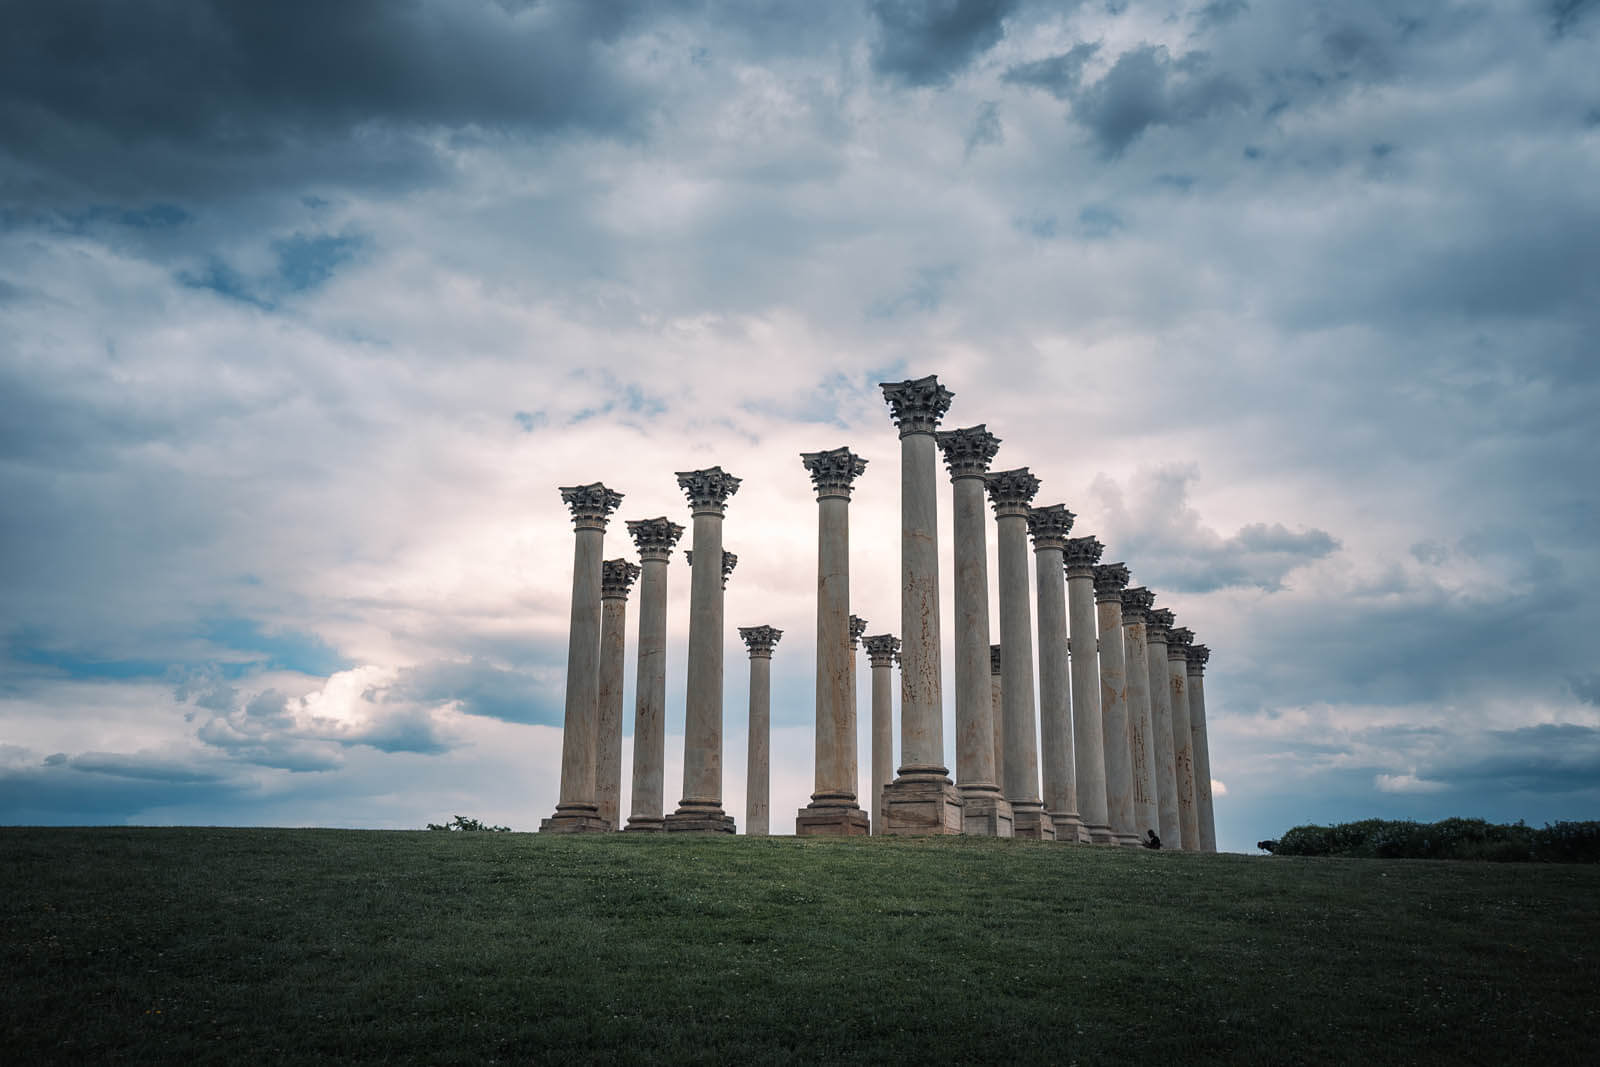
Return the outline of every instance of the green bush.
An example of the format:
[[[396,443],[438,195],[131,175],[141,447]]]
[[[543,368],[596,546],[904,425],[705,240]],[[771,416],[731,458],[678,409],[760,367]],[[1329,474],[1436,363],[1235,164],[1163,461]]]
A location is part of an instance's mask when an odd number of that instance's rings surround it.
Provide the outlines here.
[[[506,826],[493,826],[484,824],[478,819],[457,815],[449,822],[445,824],[428,823],[426,828],[431,831],[472,831],[495,832],[509,832],[510,828]]]
[[[1329,826],[1307,825],[1294,827],[1280,837],[1272,850],[1275,855],[1482,860],[1500,862],[1532,861],[1576,863],[1600,863],[1600,822],[1559,822],[1539,828],[1528,827],[1522,820],[1512,824],[1493,824],[1481,819],[1451,818],[1432,823],[1372,819]]]

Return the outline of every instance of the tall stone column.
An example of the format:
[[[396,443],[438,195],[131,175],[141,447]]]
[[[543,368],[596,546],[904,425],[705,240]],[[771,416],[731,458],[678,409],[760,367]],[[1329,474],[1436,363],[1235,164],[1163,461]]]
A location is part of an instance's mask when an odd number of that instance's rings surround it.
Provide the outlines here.
[[[853,614],[849,615],[850,648],[849,660],[850,674],[849,690],[851,705],[850,713],[853,731],[859,722],[858,678],[857,661],[862,639],[868,626],[868,621]],[[858,770],[852,769],[852,781],[858,782]],[[852,751],[859,757],[858,745],[852,743]]]
[[[1156,761],[1152,705],[1151,701],[1146,622],[1155,595],[1144,586],[1125,589],[1121,598],[1122,608],[1123,646],[1127,675],[1127,694],[1133,774],[1135,831],[1142,844],[1148,831],[1160,832],[1158,789],[1155,776]]]
[[[1117,844],[1109,819],[1101,684],[1099,668],[1099,641],[1094,582],[1095,568],[1105,547],[1092,536],[1069,539],[1064,552],[1071,620],[1072,650],[1073,751],[1077,775],[1079,812],[1091,841],[1103,844]]]
[[[1186,668],[1188,676],[1188,698],[1190,713],[1190,725],[1193,742],[1195,793],[1200,851],[1212,853],[1217,851],[1213,808],[1212,785],[1207,735],[1203,677],[1210,653],[1208,646],[1195,644],[1188,649]]]
[[[627,522],[641,559],[632,786],[627,832],[659,832],[663,829],[666,680],[667,570],[672,552],[685,530],[663,516],[653,519]]]
[[[1025,467],[986,475],[986,487],[997,519],[998,599],[1002,661],[1002,700],[1005,737],[1005,794],[1013,809],[1013,833],[1015,837],[1055,840],[1056,827],[1040,795],[1030,605],[1029,601],[1028,518],[1031,501],[1041,483]],[[1065,633],[1058,636],[1064,646]]]
[[[626,602],[633,583],[640,573],[640,568],[625,559],[604,560],[602,576],[602,606],[601,651],[597,705],[598,709],[596,796],[599,814],[614,829],[621,829],[620,809],[621,755],[623,715]]]
[[[1122,594],[1130,579],[1128,568],[1120,562],[1095,566],[1093,579],[1095,595],[1099,649],[1100,706],[1104,730],[1104,756],[1108,821],[1117,844],[1132,846],[1141,844],[1136,832],[1130,720],[1127,698],[1127,676],[1123,641]]]
[[[1039,723],[1042,757],[1043,801],[1053,820],[1056,841],[1075,842],[1089,839],[1080,813],[1080,800],[1073,754],[1073,720],[1076,691],[1070,688],[1068,649],[1069,623],[1062,576],[1064,553],[1075,516],[1062,505],[1029,508],[1026,522],[1034,541],[1038,631]]]
[[[1011,807],[1002,790],[996,768],[997,721],[987,672],[990,637],[986,535],[985,478],[1000,442],[983,425],[941,432],[936,435],[953,483],[956,766],[956,781],[965,803],[964,832],[971,835],[1010,837],[1014,828]]]
[[[990,687],[994,726],[994,754],[996,783],[1003,783],[1005,779],[1004,756],[1005,751],[1004,736],[1002,654],[1000,645],[993,643],[990,647]]]
[[[849,612],[850,590],[848,507],[852,483],[867,468],[865,460],[843,447],[829,451],[802,454],[802,461],[811,476],[819,500],[815,699],[815,777],[811,802],[797,814],[796,833],[800,836],[833,835],[866,835],[869,831],[869,816],[857,802],[857,760],[852,619]]]
[[[885,634],[864,637],[871,670],[871,830],[873,834],[884,834],[884,790],[893,778],[893,737],[892,670],[899,653],[900,641],[892,635]]]
[[[735,820],[722,810],[724,584],[735,558],[723,551],[723,522],[728,498],[737,491],[741,480],[716,467],[676,474],[689,500],[693,521],[686,699],[683,795],[678,809],[664,820],[667,831],[735,832]]]
[[[622,500],[622,495],[598,483],[559,489],[571,512],[576,530],[559,799],[553,816],[541,822],[540,832],[594,832],[612,829],[599,814],[596,792],[597,739],[602,606],[603,533],[609,517]]]
[[[953,397],[932,375],[919,379],[881,385],[900,435],[902,455],[901,478],[902,535],[901,539],[902,627],[901,680],[901,768],[885,794],[885,830],[892,834],[960,834],[963,830],[963,799],[947,775],[942,736],[942,690],[935,432]]]
[[[767,836],[770,832],[770,739],[771,661],[773,649],[781,638],[783,631],[765,625],[754,627],[741,627],[738,632],[748,648],[750,657],[750,672],[748,732],[746,835]]]
[[[1165,609],[1154,609],[1147,613],[1147,668],[1149,681],[1155,760],[1154,772],[1159,812],[1159,833],[1164,847],[1171,849],[1181,848],[1182,837],[1176,779],[1174,737],[1167,655],[1168,632],[1173,622],[1173,613]]]
[[[1187,681],[1187,653],[1193,639],[1193,632],[1183,626],[1169,629],[1167,651],[1167,664],[1174,739],[1174,761],[1182,847],[1186,851],[1199,851],[1198,817],[1195,802],[1196,789]]]

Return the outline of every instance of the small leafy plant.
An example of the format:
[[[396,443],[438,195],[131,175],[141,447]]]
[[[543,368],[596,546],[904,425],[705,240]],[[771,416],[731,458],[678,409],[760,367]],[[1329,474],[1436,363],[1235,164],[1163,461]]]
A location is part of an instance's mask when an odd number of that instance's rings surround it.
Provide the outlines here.
[[[509,832],[510,828],[506,826],[494,826],[485,824],[478,819],[456,815],[448,822],[444,824],[428,823],[427,830],[435,831]]]

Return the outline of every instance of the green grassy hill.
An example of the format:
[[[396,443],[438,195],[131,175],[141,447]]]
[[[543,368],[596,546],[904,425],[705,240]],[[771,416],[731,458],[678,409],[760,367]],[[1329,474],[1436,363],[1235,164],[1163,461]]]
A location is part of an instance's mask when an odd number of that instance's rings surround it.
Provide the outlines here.
[[[1206,856],[984,840],[810,840],[298,830],[291,829],[0,829],[0,978],[4,991],[0,1062],[194,1059],[249,1062],[333,1057],[470,1063],[565,1058],[625,1061],[1261,1062],[1597,1062],[1600,1053],[1600,867]]]

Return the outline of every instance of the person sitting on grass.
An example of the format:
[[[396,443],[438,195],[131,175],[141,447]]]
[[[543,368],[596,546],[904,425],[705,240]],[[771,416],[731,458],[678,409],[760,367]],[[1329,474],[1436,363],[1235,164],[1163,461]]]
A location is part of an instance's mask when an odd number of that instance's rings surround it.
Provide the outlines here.
[[[1161,840],[1154,829],[1149,829],[1147,832],[1147,838],[1143,843],[1144,847],[1155,850],[1161,849],[1162,845]]]

